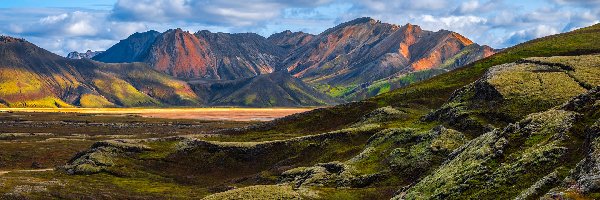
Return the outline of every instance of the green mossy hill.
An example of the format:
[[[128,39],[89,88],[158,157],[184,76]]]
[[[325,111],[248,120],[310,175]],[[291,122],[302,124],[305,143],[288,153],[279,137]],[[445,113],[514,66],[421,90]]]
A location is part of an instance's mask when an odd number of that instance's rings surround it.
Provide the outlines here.
[[[386,107],[379,108],[362,117],[360,121],[353,125],[354,126],[361,126],[367,124],[374,124],[388,122],[396,120],[405,119],[409,117],[409,114],[403,111],[397,109],[390,106],[386,106]]]
[[[414,129],[384,129],[371,137],[361,153],[343,162],[320,163],[311,167],[302,167],[289,170],[283,173],[280,178],[280,183],[291,183],[295,188],[317,186],[321,186],[337,188],[341,187],[356,188],[362,188],[374,186],[390,186],[387,184],[407,184],[415,180],[418,175],[426,173],[443,162],[444,158],[467,141],[465,135],[457,131],[440,126],[428,131],[418,131]]]
[[[116,165],[116,157],[126,153],[141,153],[139,152],[150,150],[150,148],[140,143],[140,141],[128,140],[112,140],[108,141],[96,142],[89,150],[80,153],[70,160],[68,164],[61,168],[70,174],[93,174],[103,172],[108,172],[108,168]]]
[[[600,73],[600,60],[597,55],[590,56],[571,56],[565,57],[531,58],[523,60],[516,63],[505,64],[493,67],[480,79],[474,83],[460,89],[441,108],[427,116],[427,120],[438,120],[447,122],[452,126],[460,130],[475,130],[480,133],[487,131],[494,127],[501,127],[508,123],[518,121],[528,114],[543,111],[561,104],[575,96],[580,94],[595,85],[595,76],[589,74]],[[551,61],[564,63],[554,65]]]
[[[479,199],[489,197],[505,199],[519,196],[529,198],[539,197],[551,189],[560,185],[557,179],[561,180],[568,176],[570,169],[574,169],[583,158],[586,151],[581,148],[588,146],[589,138],[595,139],[598,135],[597,129],[594,124],[598,120],[600,88],[596,88],[584,94],[574,98],[563,106],[543,112],[531,114],[524,119],[515,124],[511,124],[502,130],[498,129],[484,134],[474,139],[454,152],[443,165],[424,178],[397,198],[412,199],[428,199],[432,198],[455,199]]]
[[[197,184],[220,193],[224,188],[262,184],[276,184],[278,180],[278,175],[288,169],[303,166],[310,166],[319,163],[326,163],[349,159],[358,153],[369,138],[380,129],[378,125],[367,125],[360,127],[352,128],[316,135],[299,137],[291,139],[261,142],[230,142],[208,141],[190,138],[173,138],[165,140],[126,140],[99,142],[93,145],[90,150],[79,154],[63,167],[64,171],[71,174],[98,174],[106,173],[131,178],[145,178],[149,176],[157,176],[165,178],[174,177],[176,182],[183,184]]]
[[[205,200],[252,200],[275,199],[281,199],[298,200],[305,199],[302,194],[292,188],[293,187],[282,185],[256,185],[258,186],[253,186],[236,189],[224,192],[211,195],[202,199]]]
[[[575,80],[583,87],[590,89],[596,86],[600,85],[600,76],[597,75],[600,74],[600,55],[587,55],[583,56],[579,56],[575,57],[567,56],[545,57],[541,57],[531,58],[525,59],[524,62],[530,62],[532,63],[559,67],[564,70],[568,72],[569,76]]]

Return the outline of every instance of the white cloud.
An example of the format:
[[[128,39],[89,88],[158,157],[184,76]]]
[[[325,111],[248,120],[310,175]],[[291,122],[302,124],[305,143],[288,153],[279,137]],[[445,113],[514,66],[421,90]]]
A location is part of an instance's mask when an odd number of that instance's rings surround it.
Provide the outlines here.
[[[213,25],[236,26],[248,26],[273,19],[281,15],[283,9],[291,7],[312,7],[330,2],[330,0],[320,0],[316,1],[304,0],[290,0],[286,1],[268,0],[223,1],[216,0],[119,0],[115,5],[112,12],[111,17],[118,20],[131,21],[161,22],[176,21],[189,21],[195,23],[199,23]]]
[[[477,11],[480,7],[479,1],[477,0],[470,0],[472,1],[467,1],[462,3],[458,9],[458,12],[463,13],[467,13]]]
[[[462,28],[474,26],[478,24],[485,24],[487,21],[487,19],[481,17],[473,16],[450,16],[437,18],[433,16],[429,15],[423,15],[422,17],[422,21],[424,22],[436,24],[436,25],[445,28],[443,29],[456,28]]]
[[[516,44],[520,43],[537,38],[539,38],[544,37],[550,35],[557,34],[560,32],[555,28],[550,26],[544,25],[538,25],[538,26],[531,28],[523,30],[516,31],[511,33],[508,35],[508,39],[506,41],[507,44]]]

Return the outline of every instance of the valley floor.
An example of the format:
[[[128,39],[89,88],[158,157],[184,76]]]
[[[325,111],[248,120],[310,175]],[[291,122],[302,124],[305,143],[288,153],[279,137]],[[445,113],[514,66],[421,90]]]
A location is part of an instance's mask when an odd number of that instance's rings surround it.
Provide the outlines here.
[[[261,109],[115,109],[23,109],[3,108],[0,112],[0,195],[0,199],[9,198],[11,193],[34,194],[30,197],[36,198],[36,193],[49,191],[43,184],[63,184],[66,180],[57,181],[62,177],[62,179],[70,178],[53,169],[64,164],[76,154],[85,150],[98,141],[113,139],[137,139],[175,137],[191,135],[197,136],[202,135],[210,136],[211,132],[222,129],[246,126],[255,122],[237,121],[245,118],[251,112],[258,113]],[[266,109],[263,119],[278,116],[303,109]],[[202,118],[208,114],[212,114],[211,118],[216,118],[216,113],[228,113],[222,118],[227,120],[213,121],[189,119],[185,118]],[[83,182],[78,182],[74,184],[94,187],[99,185],[90,184]],[[170,115],[174,118],[181,119],[169,119],[163,115]],[[183,115],[179,117],[174,114]]]
[[[17,112],[68,113],[91,114],[129,115],[137,115],[143,117],[153,118],[174,119],[212,120],[243,121],[268,121],[293,114],[311,110],[314,108],[238,108],[217,107],[213,108],[0,108],[0,112]]]

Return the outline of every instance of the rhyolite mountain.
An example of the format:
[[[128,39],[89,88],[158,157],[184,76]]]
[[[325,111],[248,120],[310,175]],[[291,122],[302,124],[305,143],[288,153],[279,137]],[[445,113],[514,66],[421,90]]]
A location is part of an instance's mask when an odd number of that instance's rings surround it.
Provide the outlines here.
[[[104,62],[145,62],[157,70],[183,79],[232,80],[239,78],[246,78],[281,70],[287,70],[293,76],[334,97],[349,100],[356,100],[382,93],[421,80],[409,79],[405,77],[420,72],[419,76],[424,79],[440,74],[494,54],[495,50],[489,47],[476,44],[458,33],[444,30],[434,32],[423,30],[418,26],[409,24],[402,26],[384,23],[370,18],[359,18],[329,29],[318,35],[287,31],[274,34],[267,38],[251,33],[230,34],[226,33],[212,33],[208,31],[200,31],[194,34],[178,29],[169,30],[160,34],[156,32],[137,33],[117,44],[93,59]],[[139,55],[125,59],[114,59],[114,57],[125,56],[123,52],[140,52]]]
[[[90,59],[103,52],[105,51],[97,51],[87,50],[86,52],[82,53],[80,53],[76,51],[70,52],[66,57],[66,58],[73,59],[82,59],[87,58],[85,59]]]
[[[397,79],[415,72],[439,69],[451,70],[489,56],[495,53],[492,48],[476,44],[458,33],[442,30],[435,32],[423,30],[419,26],[408,24],[401,26],[385,23],[369,18],[361,18],[338,25],[316,36],[307,43],[296,49],[283,61],[283,65],[296,77],[320,88],[333,96],[348,97],[377,81]]]
[[[93,58],[98,61],[110,63],[125,62],[145,62],[157,70],[176,77],[189,79],[200,78],[214,80],[231,80],[239,78],[246,78],[273,72],[285,53],[283,48],[273,44],[257,34],[249,33],[230,34],[226,33],[212,33],[208,31],[200,31],[194,34],[178,29],[174,29],[161,33],[151,31],[143,33],[137,33],[111,47],[105,52]],[[130,52],[139,52],[132,56]]]
[[[22,39],[0,36],[0,99],[0,107],[70,107],[74,106],[89,107],[190,106],[218,106],[222,105],[263,107],[268,106],[315,106],[333,104],[339,102],[325,95],[321,94],[287,73],[272,73],[246,81],[240,81],[232,84],[237,86],[222,90],[215,86],[210,89],[202,88],[156,70],[142,62],[108,64],[87,59],[70,59],[56,55]],[[226,95],[235,95],[235,98],[225,98]],[[260,91],[248,91],[252,88],[261,89]],[[209,101],[216,97],[224,97],[214,101]],[[279,91],[276,93],[268,93],[271,91]],[[261,81],[263,80],[278,80],[276,81]],[[219,92],[228,92],[220,95]]]

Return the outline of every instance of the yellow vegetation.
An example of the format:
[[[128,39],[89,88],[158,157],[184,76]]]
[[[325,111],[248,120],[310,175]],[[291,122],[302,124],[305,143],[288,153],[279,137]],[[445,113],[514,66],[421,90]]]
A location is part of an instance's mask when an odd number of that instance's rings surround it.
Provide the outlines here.
[[[114,107],[114,104],[110,102],[105,98],[102,96],[91,94],[83,94],[80,99],[80,106],[83,107],[91,108],[110,107]]]

